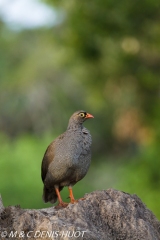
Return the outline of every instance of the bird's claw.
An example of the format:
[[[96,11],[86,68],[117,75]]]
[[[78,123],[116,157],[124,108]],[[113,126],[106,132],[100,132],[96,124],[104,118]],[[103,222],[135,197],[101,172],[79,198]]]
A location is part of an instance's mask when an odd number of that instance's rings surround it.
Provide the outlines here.
[[[70,203],[74,204],[75,203],[76,203],[80,200],[85,200],[85,198],[78,198],[80,199],[75,200],[77,199],[71,199]]]
[[[64,208],[68,206],[68,203],[62,202],[58,202],[60,203],[56,206],[54,207],[57,209]]]

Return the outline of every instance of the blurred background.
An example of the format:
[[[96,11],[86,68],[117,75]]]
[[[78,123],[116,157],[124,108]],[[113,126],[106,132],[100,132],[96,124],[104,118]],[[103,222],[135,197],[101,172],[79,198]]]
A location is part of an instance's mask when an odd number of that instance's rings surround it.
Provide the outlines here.
[[[160,219],[160,209],[159,205],[160,193],[160,4],[158,0],[139,1],[87,0],[75,1],[57,0],[0,0],[0,153],[0,191],[5,206],[20,204],[22,208],[44,208],[52,205],[43,203],[42,199],[41,162],[45,151],[50,142],[66,129],[70,115],[77,110],[82,109],[94,115],[94,119],[86,122],[85,126],[90,130],[93,139],[92,152],[92,163],[89,171],[85,178],[74,186],[73,190],[76,198],[82,197],[86,193],[96,190],[112,188],[133,194],[137,194],[150,210]],[[68,196],[68,192],[65,188],[62,193],[65,202]]]

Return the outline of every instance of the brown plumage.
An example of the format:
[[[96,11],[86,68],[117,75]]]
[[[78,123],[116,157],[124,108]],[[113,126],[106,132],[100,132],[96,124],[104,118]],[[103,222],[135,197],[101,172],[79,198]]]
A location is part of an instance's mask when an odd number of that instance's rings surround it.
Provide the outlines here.
[[[41,174],[43,183],[44,183],[43,198],[44,202],[48,202],[55,203],[58,197],[59,202],[59,206],[65,207],[67,204],[63,202],[61,198],[60,193],[64,186],[68,186],[71,203],[77,202],[74,198],[72,190],[72,186],[75,184],[85,176],[89,168],[91,159],[91,136],[88,130],[82,125],[85,120],[89,118],[93,118],[92,115],[81,110],[74,113],[70,118],[67,130],[53,141],[48,147],[44,155],[42,162]]]

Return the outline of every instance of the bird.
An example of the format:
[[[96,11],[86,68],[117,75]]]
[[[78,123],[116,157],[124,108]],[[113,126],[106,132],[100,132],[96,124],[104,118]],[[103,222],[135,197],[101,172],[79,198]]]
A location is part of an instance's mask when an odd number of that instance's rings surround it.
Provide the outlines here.
[[[92,138],[90,133],[88,129],[83,126],[84,121],[91,118],[94,118],[94,116],[87,112],[82,110],[77,111],[70,117],[67,129],[64,133],[59,136],[53,141],[50,144],[46,150],[44,156],[42,160],[41,171],[41,177],[44,185],[43,188],[43,196],[42,196],[44,203],[49,202],[53,204],[57,201],[58,197],[58,203],[57,207],[66,207],[69,203],[63,202],[61,197],[60,192],[64,187],[68,187],[69,193],[70,203],[75,204],[78,200],[75,199],[73,194],[72,187],[85,176],[88,171],[91,161],[91,150]]]

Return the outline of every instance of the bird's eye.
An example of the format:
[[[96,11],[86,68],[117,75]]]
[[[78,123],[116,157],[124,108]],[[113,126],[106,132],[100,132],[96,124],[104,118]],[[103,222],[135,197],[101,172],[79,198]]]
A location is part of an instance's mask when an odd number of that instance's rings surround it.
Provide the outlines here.
[[[84,116],[85,118],[85,113],[80,113],[79,116],[83,118]]]

